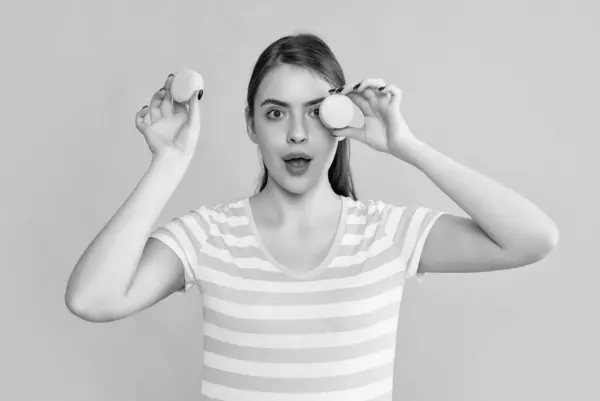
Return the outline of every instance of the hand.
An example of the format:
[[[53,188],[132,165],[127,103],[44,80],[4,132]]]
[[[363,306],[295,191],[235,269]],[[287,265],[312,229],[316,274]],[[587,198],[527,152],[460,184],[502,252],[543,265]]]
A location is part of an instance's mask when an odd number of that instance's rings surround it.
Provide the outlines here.
[[[352,138],[364,143],[376,151],[392,154],[405,160],[410,147],[420,142],[411,132],[400,113],[400,106],[402,91],[394,85],[386,85],[382,79],[365,79],[356,86],[346,84],[341,91],[335,93],[348,96],[364,114],[364,125],[360,127],[349,127],[332,131],[333,136]]]
[[[173,156],[187,161],[191,160],[195,150],[201,126],[200,100],[198,98],[198,92],[194,92],[189,104],[189,114],[185,104],[173,101],[170,92],[170,88],[173,75],[169,75],[163,87],[151,97],[150,107],[144,106],[136,115],[136,127],[143,135],[153,155],[153,159]],[[145,117],[149,115],[150,124],[147,123]]]

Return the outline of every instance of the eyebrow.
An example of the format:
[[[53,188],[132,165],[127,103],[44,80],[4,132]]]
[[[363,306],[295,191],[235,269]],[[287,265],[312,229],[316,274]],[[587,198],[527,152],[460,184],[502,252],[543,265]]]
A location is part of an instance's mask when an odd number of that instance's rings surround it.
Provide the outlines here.
[[[272,99],[271,98],[264,100],[260,105],[260,107],[270,103],[276,105],[287,108],[291,107],[292,106],[288,103],[276,99]],[[326,98],[324,97],[319,97],[321,98],[314,99],[304,103],[305,106],[311,106],[317,104],[321,102]]]

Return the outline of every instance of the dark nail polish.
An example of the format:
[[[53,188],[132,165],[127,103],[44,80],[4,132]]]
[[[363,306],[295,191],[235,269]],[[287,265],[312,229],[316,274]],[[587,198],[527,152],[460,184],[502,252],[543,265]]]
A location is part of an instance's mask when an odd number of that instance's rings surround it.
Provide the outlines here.
[[[362,84],[360,83],[359,83],[353,87],[353,90],[359,89],[357,88]]]
[[[205,91],[201,90],[200,90],[198,94],[198,100],[202,100],[201,99],[203,96],[203,92]]]
[[[382,90],[387,86],[381,86],[383,87],[379,87],[378,90]]]
[[[343,91],[344,89],[344,87],[341,87],[337,89],[336,93],[339,93]]]
[[[331,89],[327,92],[331,93],[335,92],[338,90],[334,88],[332,89]]]
[[[168,78],[174,77],[174,74],[172,73],[168,75]]]

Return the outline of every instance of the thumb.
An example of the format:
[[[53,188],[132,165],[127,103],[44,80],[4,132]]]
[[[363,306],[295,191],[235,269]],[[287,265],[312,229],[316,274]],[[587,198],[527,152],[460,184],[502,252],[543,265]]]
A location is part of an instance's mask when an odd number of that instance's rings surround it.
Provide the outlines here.
[[[201,125],[201,119],[200,100],[203,95],[203,90],[195,91],[191,97],[189,107],[190,107],[189,114],[188,126],[192,129],[200,129]]]
[[[364,129],[355,127],[347,127],[345,128],[332,130],[332,135],[338,138],[338,141],[340,141],[347,137],[357,140],[361,142],[365,142]]]

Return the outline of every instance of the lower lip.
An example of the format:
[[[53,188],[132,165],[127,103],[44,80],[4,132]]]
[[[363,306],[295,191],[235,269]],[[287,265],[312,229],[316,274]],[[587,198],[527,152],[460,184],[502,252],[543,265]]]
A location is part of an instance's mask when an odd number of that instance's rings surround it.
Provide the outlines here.
[[[307,171],[309,167],[310,161],[306,162],[305,162],[301,165],[297,167],[289,163],[284,161],[284,163],[288,172],[292,175],[297,176],[303,175]]]

